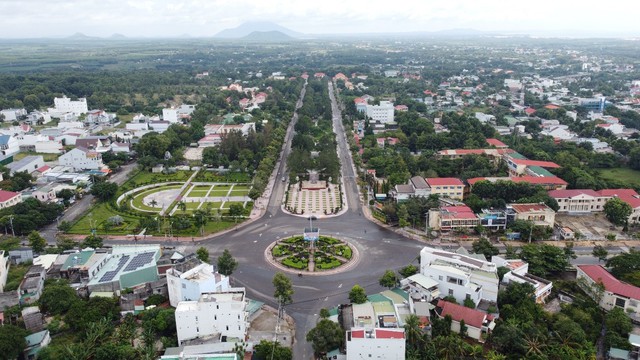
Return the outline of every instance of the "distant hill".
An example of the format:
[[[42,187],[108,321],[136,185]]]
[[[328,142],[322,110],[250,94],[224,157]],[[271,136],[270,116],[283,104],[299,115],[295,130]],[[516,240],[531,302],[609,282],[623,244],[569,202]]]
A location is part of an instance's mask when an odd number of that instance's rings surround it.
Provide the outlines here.
[[[250,41],[273,42],[277,42],[295,40],[295,38],[288,35],[279,31],[255,31],[239,39],[241,40]]]
[[[99,37],[96,37],[88,36],[82,33],[78,32],[77,32],[72,35],[65,38],[71,40],[90,40],[99,39]]]
[[[301,34],[279,25],[271,22],[247,22],[237,27],[229,29],[226,29],[216,34],[214,37],[219,38],[236,39],[248,37],[255,32],[265,33],[274,32],[279,32],[291,38],[297,38],[301,36]]]
[[[110,39],[116,40],[127,39],[127,37],[125,35],[117,33],[113,33],[109,38]]]

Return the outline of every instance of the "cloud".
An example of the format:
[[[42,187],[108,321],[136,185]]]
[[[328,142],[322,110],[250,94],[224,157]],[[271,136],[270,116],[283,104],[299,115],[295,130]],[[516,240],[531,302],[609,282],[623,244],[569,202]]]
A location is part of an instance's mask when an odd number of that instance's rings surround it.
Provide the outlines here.
[[[566,29],[594,33],[640,33],[635,17],[640,11],[640,2],[609,0],[605,6],[578,5],[568,0],[544,0],[521,2],[505,2],[501,0],[449,0],[445,1],[425,0],[404,0],[392,2],[385,0],[370,0],[366,2],[351,0],[325,0],[321,2],[280,0],[202,0],[180,1],[150,0],[0,0],[0,13],[4,14],[0,27],[0,37],[12,37],[65,36],[79,31],[91,35],[105,36],[117,32],[132,36],[168,36],[186,33],[198,36],[210,36],[224,29],[252,20],[268,20],[290,27],[294,30],[307,33],[433,31],[457,28],[470,28],[482,30],[529,32],[534,31],[561,32]]]

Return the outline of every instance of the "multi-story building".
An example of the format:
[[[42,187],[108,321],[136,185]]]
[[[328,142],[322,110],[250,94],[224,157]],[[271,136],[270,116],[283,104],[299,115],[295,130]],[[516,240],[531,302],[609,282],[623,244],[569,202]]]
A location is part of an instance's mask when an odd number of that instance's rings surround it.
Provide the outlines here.
[[[462,228],[472,229],[481,224],[482,220],[474,213],[472,209],[465,205],[460,205],[456,206],[447,206],[436,209],[430,209],[428,213],[428,218],[427,223],[430,229],[438,231],[442,230],[446,231],[456,229],[464,229]]]
[[[511,181],[517,183],[528,183],[534,185],[538,185],[542,186],[546,190],[563,190],[567,188],[568,183],[560,178],[556,176],[541,176],[543,177],[527,175],[525,176],[499,177],[485,177],[471,178],[466,180],[470,187],[471,187],[480,181],[489,181],[494,183],[498,181]]]
[[[20,301],[21,304],[30,304],[34,303],[38,300],[42,293],[44,285],[45,276],[46,272],[43,266],[39,265],[34,265],[29,268],[19,287]]]
[[[245,297],[245,288],[231,288],[227,291],[218,293],[205,293],[196,301],[183,301],[178,304],[175,314],[178,342],[180,346],[186,341],[201,338],[224,336],[228,338],[245,339],[247,328],[247,313],[246,309],[247,301]]]
[[[431,194],[456,200],[463,200],[464,190],[464,183],[460,179],[454,178],[427,178],[425,179],[431,190]]]
[[[11,109],[6,109],[0,110],[0,114],[5,116],[4,117],[4,122],[10,122],[8,123],[15,121],[24,116],[27,116],[27,112],[25,108],[20,109],[14,108],[9,108]]]
[[[536,302],[541,304],[545,303],[547,297],[551,294],[552,282],[542,278],[529,274],[528,273],[529,264],[519,259],[506,259],[499,256],[492,256],[491,261],[499,267],[506,267],[510,271],[503,275],[502,283],[507,284],[512,282],[521,283],[529,283],[534,289]]]
[[[374,359],[405,360],[405,350],[406,344],[404,330],[403,328],[353,328],[346,332],[346,360]]]
[[[510,176],[521,176],[525,175],[538,176],[554,176],[546,169],[551,168],[559,168],[560,166],[554,162],[546,161],[530,160],[517,153],[504,154],[504,161],[506,162]]]
[[[10,263],[9,258],[4,250],[0,250],[0,293],[4,292],[4,288],[6,284],[8,272],[9,271]]]
[[[594,300],[599,301],[599,306],[607,311],[611,310],[617,307],[622,309],[631,316],[637,319],[640,317],[640,288],[623,282],[617,279],[611,274],[601,265],[578,265],[576,278],[584,288],[584,289]],[[600,293],[598,289],[598,283],[604,287],[604,292]]]
[[[230,287],[229,282],[229,278],[214,271],[212,265],[203,263],[185,271],[182,271],[178,268],[174,267],[166,271],[167,282],[170,304],[175,307],[182,301],[191,301],[199,299],[203,293],[221,292],[228,291]]]
[[[105,166],[102,161],[102,157],[99,152],[85,148],[77,147],[64,154],[59,157],[59,164],[61,165],[68,166],[74,169],[74,171],[91,170],[100,170]]]
[[[73,101],[65,96],[61,98],[54,98],[54,109],[50,109],[50,111],[58,114],[71,113],[77,116],[88,113],[88,109],[87,102],[86,98],[80,98],[76,101]]]
[[[507,215],[514,220],[520,220],[531,221],[536,225],[553,227],[555,223],[555,211],[543,203],[515,204],[516,203],[507,205]]]
[[[189,105],[183,104],[182,106],[176,107],[167,108],[163,109],[163,120],[172,123],[177,123],[186,120],[190,119],[190,115],[195,111],[195,105]]]
[[[395,109],[393,103],[389,101],[380,101],[380,105],[366,105],[366,116],[375,121],[382,123],[394,123],[394,115]]]
[[[472,256],[439,250],[433,248],[425,247],[420,253],[420,273],[438,282],[438,288],[442,297],[453,296],[459,303],[463,303],[465,299],[473,300],[476,305],[482,300],[493,302],[497,301],[499,282],[497,274],[497,266],[493,263]]]

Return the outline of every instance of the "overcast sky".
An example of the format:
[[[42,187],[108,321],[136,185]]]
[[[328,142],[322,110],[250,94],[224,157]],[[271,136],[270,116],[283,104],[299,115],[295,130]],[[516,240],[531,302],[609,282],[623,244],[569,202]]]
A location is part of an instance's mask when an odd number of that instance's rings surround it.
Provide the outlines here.
[[[611,0],[603,2],[566,0],[437,0],[401,0],[397,1],[379,0],[324,0],[320,1],[300,0],[202,0],[180,1],[150,0],[0,0],[0,38],[20,38],[68,36],[78,31],[91,36],[107,36],[118,33],[133,37],[137,36],[154,37],[188,35],[195,36],[213,36],[219,31],[237,26],[246,21],[271,21],[302,33],[351,33],[433,31],[464,28],[478,30],[568,36],[640,36],[640,0]]]

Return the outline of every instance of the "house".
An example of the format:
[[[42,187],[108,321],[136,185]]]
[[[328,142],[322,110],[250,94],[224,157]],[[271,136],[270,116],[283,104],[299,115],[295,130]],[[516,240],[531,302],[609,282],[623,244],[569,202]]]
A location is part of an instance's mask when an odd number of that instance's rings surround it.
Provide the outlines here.
[[[178,344],[182,345],[185,341],[222,335],[228,338],[244,339],[247,331],[247,300],[245,296],[245,288],[229,288],[228,291],[216,293],[203,293],[197,301],[181,301],[176,308],[175,315]]]
[[[28,262],[32,262],[34,258],[33,250],[29,247],[19,247],[21,248],[14,249],[9,251],[9,258],[12,264],[20,264]]]
[[[130,143],[114,142],[110,144],[110,150],[114,152],[115,153],[121,153],[119,152],[129,153],[130,151]]]
[[[16,108],[8,108],[10,109],[6,109],[0,110],[0,115],[4,115],[4,122],[11,122],[16,121],[22,117],[27,116],[27,112],[25,108],[20,109]]]
[[[9,258],[4,250],[0,250],[0,293],[4,292],[4,288],[6,284],[8,272],[10,267],[10,263]]]
[[[528,274],[528,264],[522,260],[518,259],[506,259],[499,256],[492,256],[491,261],[499,267],[505,267],[510,270],[503,275],[503,279],[502,282],[507,285],[512,282],[523,283],[529,283],[534,289],[536,302],[540,304],[545,304],[547,297],[551,294],[552,282],[530,274]]]
[[[94,150],[90,150],[86,148],[77,147],[59,157],[59,164],[65,166],[72,167],[74,171],[93,170],[99,170],[105,167],[104,163],[102,161],[102,157],[100,153]]]
[[[31,193],[32,197],[42,202],[52,202],[57,200],[56,196],[56,192],[55,190],[56,184],[50,183],[40,187]]]
[[[39,168],[45,165],[44,159],[40,154],[36,156],[27,156],[21,159],[22,160],[15,161],[7,165],[7,168],[10,169],[11,176],[17,172],[21,172],[25,171],[29,174],[35,171]]]
[[[188,105],[184,104],[177,107],[163,108],[163,120],[168,122],[172,124],[185,121],[190,119],[190,115],[195,111],[196,105]]]
[[[472,300],[477,306],[481,301],[496,302],[499,287],[499,283],[496,265],[479,257],[425,247],[420,251],[420,273],[438,283],[438,288],[441,297],[452,296],[461,304],[467,299]]]
[[[49,330],[44,330],[39,332],[29,335],[25,337],[26,347],[24,351],[24,358],[28,360],[36,359],[38,354],[42,348],[46,347],[51,341]]]
[[[115,121],[116,115],[108,113],[103,110],[92,110],[87,113],[85,120],[85,124],[92,124],[94,125],[105,124],[109,125]]]
[[[557,164],[552,162],[546,161],[529,160],[520,154],[516,153],[509,154],[504,154],[504,161],[506,162],[510,175],[510,176],[533,175],[533,176],[540,175],[540,171],[536,168],[546,169],[547,168],[557,168],[561,167]]]
[[[107,292],[114,293],[115,291],[130,288],[157,281],[159,277],[157,266],[157,262],[161,255],[161,250],[159,245],[130,245],[113,246],[111,253],[95,262],[90,261],[85,264],[87,268],[86,274],[88,281],[86,284],[90,292]]]
[[[622,309],[631,316],[637,319],[640,314],[640,288],[618,280],[601,265],[577,265],[577,271],[576,278],[586,292],[595,300],[600,296],[599,306],[607,312],[617,307]],[[594,285],[598,284],[603,285],[604,291],[601,296]]]
[[[484,312],[442,300],[439,300],[437,304],[435,311],[438,317],[443,318],[450,316],[452,320],[451,327],[452,332],[456,333],[460,333],[460,325],[463,320],[465,325],[467,328],[467,336],[476,340],[482,343],[495,327],[493,316]]]
[[[460,180],[456,178],[427,178],[425,179],[431,190],[431,194],[456,200],[463,200],[464,188],[464,183]]]
[[[542,186],[546,190],[563,190],[567,188],[568,183],[560,178],[556,176],[544,176],[542,177],[526,175],[526,176],[498,177],[483,177],[473,178],[467,179],[467,182],[471,188],[479,181],[489,181],[493,183],[500,181],[510,181],[518,183],[521,182],[529,183],[533,185],[538,185]]]
[[[373,359],[397,359],[401,360],[405,359],[405,350],[406,344],[404,330],[403,328],[361,328],[355,327],[346,332],[346,360]]]
[[[486,139],[486,141],[489,145],[490,145],[498,149],[506,149],[509,147],[501,141],[497,139],[493,138]]]
[[[43,266],[37,265],[32,265],[28,270],[19,287],[20,299],[20,304],[32,304],[36,302],[39,298],[42,293],[46,272]]]
[[[230,290],[229,277],[220,274],[214,271],[213,266],[204,262],[190,269],[185,269],[177,265],[166,271],[167,285],[168,287],[169,299],[171,306],[177,307],[179,302],[184,301],[191,301],[199,299],[203,293],[223,292]]]
[[[441,297],[440,296],[439,283],[436,281],[420,273],[418,273],[401,280],[400,285],[402,289],[408,293],[410,298],[414,301],[419,301],[430,302]]]
[[[553,227],[555,223],[555,211],[543,203],[535,203],[517,204],[507,204],[507,213],[513,216],[513,220],[518,220],[531,221],[536,225]]]
[[[104,152],[109,150],[110,141],[108,137],[104,136],[90,136],[82,138],[78,138],[75,143],[75,146],[92,150],[95,150],[99,152]]]
[[[472,209],[465,205],[459,205],[455,206],[445,206],[438,209],[430,209],[428,213],[427,224],[430,229],[438,231],[445,231],[465,228],[472,229],[481,224],[481,219],[474,213]]]
[[[22,194],[20,193],[9,191],[4,190],[0,190],[0,209],[2,209],[13,206],[21,202],[22,202]]]

